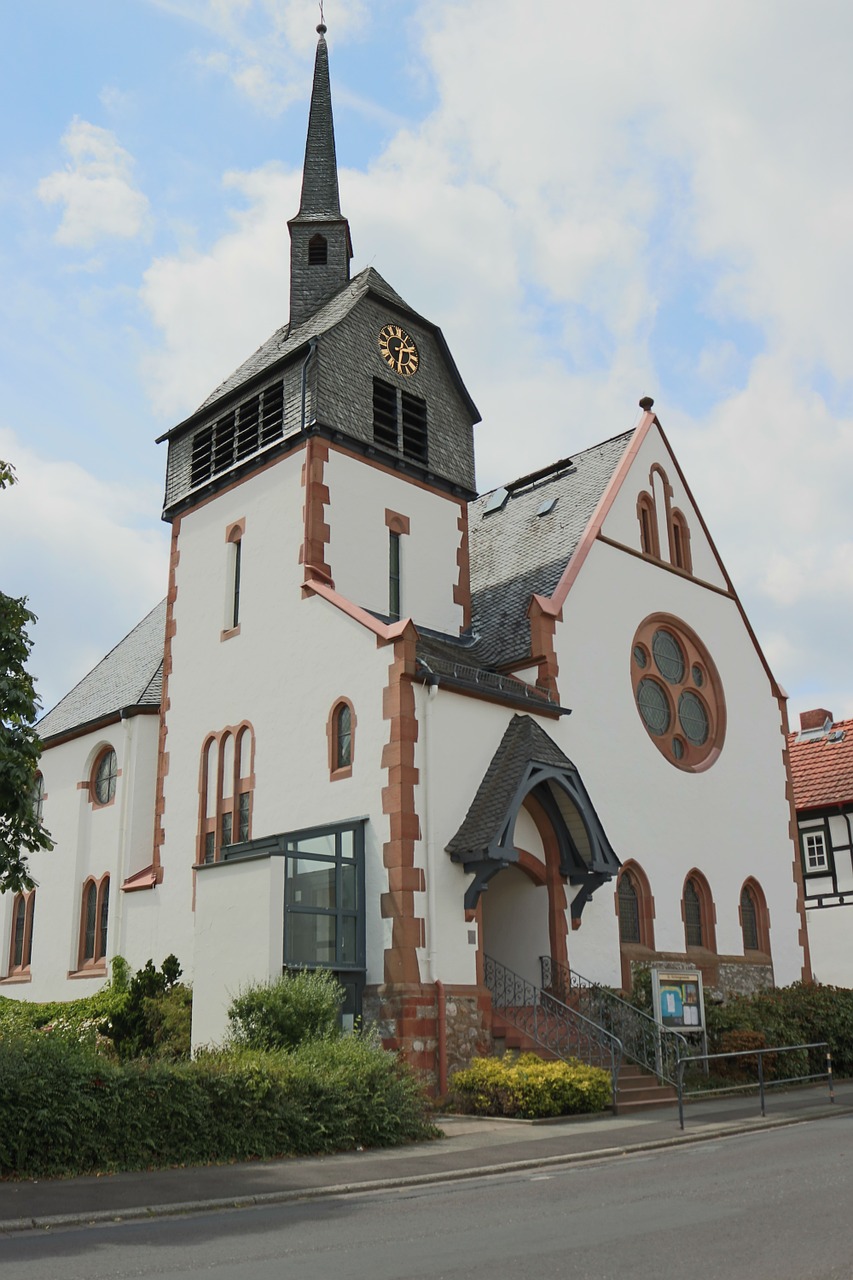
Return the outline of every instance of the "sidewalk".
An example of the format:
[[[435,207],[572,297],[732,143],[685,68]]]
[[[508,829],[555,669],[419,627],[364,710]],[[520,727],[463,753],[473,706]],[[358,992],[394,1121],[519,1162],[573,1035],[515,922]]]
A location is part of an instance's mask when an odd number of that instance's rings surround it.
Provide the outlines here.
[[[836,1086],[836,1104],[830,1105],[825,1085],[767,1095],[767,1118],[761,1119],[757,1096],[697,1101],[686,1108],[685,1131],[679,1129],[676,1105],[648,1111],[644,1115],[579,1117],[550,1122],[531,1122],[444,1116],[439,1123],[447,1137],[432,1143],[326,1156],[38,1181],[0,1182],[0,1233],[261,1204],[463,1178],[611,1156],[758,1131],[830,1116],[848,1125],[853,1112],[852,1080]]]

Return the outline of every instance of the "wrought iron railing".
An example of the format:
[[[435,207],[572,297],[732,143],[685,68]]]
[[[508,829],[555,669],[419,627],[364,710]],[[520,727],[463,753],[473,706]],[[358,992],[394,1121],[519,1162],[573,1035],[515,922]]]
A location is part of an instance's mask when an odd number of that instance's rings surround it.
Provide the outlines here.
[[[524,1033],[537,1044],[564,1060],[573,1059],[608,1070],[611,1075],[615,1107],[618,1074],[622,1058],[622,1046],[618,1037],[589,1019],[585,1014],[568,1007],[552,992],[546,992],[491,957],[486,955],[484,969],[485,983],[491,993],[493,1009],[500,1011],[505,1020]]]
[[[691,1056],[693,1049],[685,1037],[676,1031],[663,1027],[647,1014],[634,1007],[610,990],[544,955],[540,959],[543,991],[552,993],[566,1005],[620,1040],[625,1057],[669,1084],[676,1085],[678,1060]]]

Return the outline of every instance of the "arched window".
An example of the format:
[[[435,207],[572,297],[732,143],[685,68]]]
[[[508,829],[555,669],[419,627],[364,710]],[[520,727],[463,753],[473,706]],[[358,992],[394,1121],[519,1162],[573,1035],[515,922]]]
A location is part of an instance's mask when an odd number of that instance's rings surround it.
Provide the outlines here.
[[[316,234],[308,241],[308,259],[309,265],[323,265],[327,264],[328,256],[328,247],[327,240],[320,234]]]
[[[221,633],[221,640],[227,640],[240,633],[241,586],[243,567],[242,543],[245,532],[245,517],[228,526],[226,530],[227,556],[226,579],[226,593],[224,615],[224,627]]]
[[[200,776],[199,829],[197,859],[198,864],[218,861],[225,847],[251,839],[254,780],[254,735],[251,725],[244,724],[236,728],[230,727],[208,737],[202,747]]]
[[[339,698],[332,707],[327,724],[327,734],[329,746],[329,763],[331,780],[336,780],[351,776],[354,757],[354,747],[356,720],[354,709],[351,702],[345,698]]]
[[[656,505],[653,496],[649,493],[644,491],[638,496],[637,505],[637,514],[640,527],[640,541],[642,553],[647,556],[659,559],[660,555]]]
[[[108,746],[103,749],[95,759],[90,779],[90,797],[92,804],[96,807],[103,807],[113,802],[115,798],[117,779],[119,775],[116,753],[112,747]]]
[[[616,891],[616,907],[619,924],[619,937],[622,954],[622,987],[628,992],[632,986],[632,961],[648,964],[648,958],[643,954],[643,950],[654,950],[654,903],[649,883],[644,871],[636,862],[630,861],[623,866],[618,877]]]
[[[673,509],[670,514],[670,555],[671,563],[676,567],[692,574],[692,560],[690,546],[690,531],[684,516],[678,509]]]
[[[769,929],[769,915],[763,890],[756,880],[748,879],[743,886],[740,894],[739,913],[742,932],[744,952],[753,951],[770,954]]]
[[[31,792],[31,802],[34,816],[37,822],[42,823],[43,819],[45,792],[44,778],[40,771],[36,771]]]
[[[712,952],[716,951],[714,908],[710,889],[704,877],[700,872],[694,870],[686,877],[683,894],[683,914],[685,929],[685,939],[687,948],[701,948]]]
[[[618,899],[618,907],[620,942],[635,943],[639,945],[641,938],[638,894],[630,873],[623,873],[620,877],[617,891]]]
[[[96,968],[102,970],[105,966],[107,942],[109,907],[109,875],[105,875],[98,881],[91,878],[84,883],[82,897],[79,960],[78,969]]]
[[[35,901],[35,889],[27,893],[19,893],[14,896],[12,907],[12,928],[9,963],[9,976],[29,974],[31,962],[33,925]]]

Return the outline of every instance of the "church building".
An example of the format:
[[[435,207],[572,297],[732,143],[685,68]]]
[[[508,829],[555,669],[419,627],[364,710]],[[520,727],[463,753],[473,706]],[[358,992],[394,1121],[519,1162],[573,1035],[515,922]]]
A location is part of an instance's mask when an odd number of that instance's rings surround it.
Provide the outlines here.
[[[136,967],[175,952],[194,990],[193,1043],[221,1042],[230,998],[244,985],[304,966],[331,967],[347,991],[343,1018],[369,1020],[418,1067],[435,1071],[439,1039],[452,1066],[490,1048],[495,973],[542,985],[542,963],[627,991],[636,967],[676,963],[701,970],[706,985],[727,993],[792,982],[810,974],[788,770],[785,703],[649,398],[642,399],[634,429],[602,440],[537,472],[526,468],[520,436],[517,479],[478,495],[473,447],[478,410],[440,330],[370,267],[351,276],[352,240],[339,200],[325,27],[319,27],[300,207],[290,222],[290,319],[162,440],[168,449],[163,517],[172,528],[166,598],[40,722],[44,748],[36,801],[57,847],[30,860],[36,889],[0,900],[0,994],[33,1000],[71,999],[98,989],[117,953]]]

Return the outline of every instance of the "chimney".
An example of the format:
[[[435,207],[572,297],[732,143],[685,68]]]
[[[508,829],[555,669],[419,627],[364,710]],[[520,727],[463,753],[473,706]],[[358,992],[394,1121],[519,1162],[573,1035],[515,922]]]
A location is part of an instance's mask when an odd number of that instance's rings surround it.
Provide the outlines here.
[[[829,728],[834,720],[831,712],[822,708],[815,709],[800,713],[800,722],[801,732],[805,732]]]

